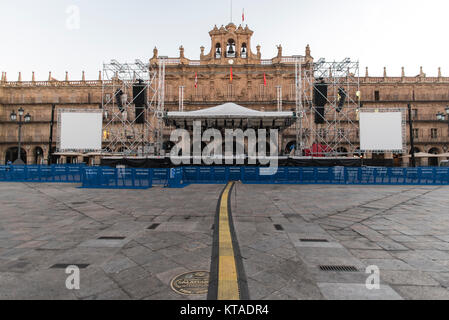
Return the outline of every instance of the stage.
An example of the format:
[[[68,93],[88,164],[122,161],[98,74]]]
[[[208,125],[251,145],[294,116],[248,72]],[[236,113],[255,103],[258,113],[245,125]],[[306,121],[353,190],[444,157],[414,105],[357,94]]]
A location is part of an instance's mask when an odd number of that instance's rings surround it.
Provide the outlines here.
[[[277,161],[279,167],[334,167],[338,166],[347,167],[360,167],[365,166],[388,167],[393,167],[393,159],[380,160],[366,159],[356,157],[352,158],[344,157],[278,157],[276,158],[265,158],[265,160]],[[124,166],[130,168],[169,168],[181,166],[185,167],[192,166],[217,166],[216,163],[209,165],[201,161],[201,163],[194,163],[193,157],[187,158],[179,158],[176,160],[183,160],[183,164],[177,165],[172,162],[170,157],[124,157],[117,156],[113,157],[103,157],[101,160],[101,166],[107,166],[111,167]],[[244,160],[244,164],[238,162],[236,157],[224,157],[222,164],[219,166],[231,166],[242,165],[250,167],[264,167],[268,164],[261,164],[257,159],[255,163],[247,157],[238,160]]]

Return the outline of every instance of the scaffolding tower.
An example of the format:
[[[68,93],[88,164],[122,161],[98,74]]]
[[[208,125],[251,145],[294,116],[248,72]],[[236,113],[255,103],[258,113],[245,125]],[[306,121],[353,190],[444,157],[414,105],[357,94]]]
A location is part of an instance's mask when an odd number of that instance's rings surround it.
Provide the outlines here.
[[[134,63],[121,63],[115,60],[103,64],[102,107],[104,111],[103,140],[105,146],[103,151],[108,154],[127,156],[137,156],[144,157],[148,156],[161,155],[163,125],[162,120],[164,112],[164,99],[165,59],[160,57],[158,65],[152,66],[136,59]],[[136,108],[136,103],[139,98],[144,101],[143,108]]]
[[[295,128],[296,132],[296,144],[295,155],[299,157],[304,156],[307,149],[312,156],[318,156],[334,157],[354,155],[354,150],[359,155],[358,130],[358,114],[360,105],[359,63],[348,58],[338,62],[329,62],[322,58],[315,63],[311,64],[306,63],[303,57],[296,57],[295,70],[296,94],[296,110],[297,120]],[[321,97],[326,100],[324,115],[320,113],[314,102],[314,91],[317,95],[317,85],[322,82],[327,86],[327,95]],[[320,146],[319,152],[313,151],[313,146]],[[320,121],[316,122],[316,116]]]

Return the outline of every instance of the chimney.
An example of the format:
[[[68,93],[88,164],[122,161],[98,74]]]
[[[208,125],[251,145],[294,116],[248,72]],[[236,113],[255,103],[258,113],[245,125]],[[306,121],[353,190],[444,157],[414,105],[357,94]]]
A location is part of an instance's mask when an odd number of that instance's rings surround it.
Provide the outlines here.
[[[53,80],[52,79],[52,75],[50,70],[48,80],[49,81]]]
[[[402,67],[401,76],[403,79],[405,76],[405,69],[406,68]]]
[[[68,71],[66,71],[65,74],[65,81],[68,82],[69,80]]]
[[[21,72],[19,72],[18,77],[18,82],[22,82],[22,79]]]
[[[36,72],[32,71],[32,82],[35,82],[35,73]]]
[[[384,67],[384,71],[383,76],[385,79],[387,76],[387,74],[386,67]]]
[[[101,81],[102,81],[102,73],[103,72],[99,71],[99,76],[98,80]]]
[[[82,81],[85,82],[85,73],[86,72],[82,71]]]
[[[365,77],[369,77],[369,72],[368,67],[366,67],[365,76]]]

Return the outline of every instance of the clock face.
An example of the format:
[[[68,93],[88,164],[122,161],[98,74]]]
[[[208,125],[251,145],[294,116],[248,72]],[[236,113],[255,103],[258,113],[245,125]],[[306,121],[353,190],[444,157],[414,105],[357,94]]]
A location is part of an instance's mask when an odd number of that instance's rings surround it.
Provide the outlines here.
[[[233,63],[234,65],[234,61],[235,60],[232,59],[228,60],[228,63],[232,65]]]

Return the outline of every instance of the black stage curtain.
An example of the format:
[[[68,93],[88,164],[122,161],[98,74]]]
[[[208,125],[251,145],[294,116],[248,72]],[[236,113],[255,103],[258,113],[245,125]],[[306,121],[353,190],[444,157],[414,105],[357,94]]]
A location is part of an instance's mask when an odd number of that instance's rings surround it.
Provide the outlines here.
[[[340,166],[349,167],[374,166],[393,166],[393,161],[385,160],[377,160],[373,161],[369,160],[365,160],[357,159],[352,158],[344,159],[328,159],[324,158],[304,159],[294,159],[291,158],[287,159],[279,159],[277,164],[281,167],[331,167]],[[169,158],[157,159],[134,159],[130,158],[114,159],[105,158],[101,160],[101,165],[104,166],[114,167],[121,165],[132,168],[168,168],[175,167]],[[259,166],[257,165],[248,165],[246,162],[245,166]],[[226,166],[224,163],[222,166]],[[187,164],[182,166],[188,166]]]

